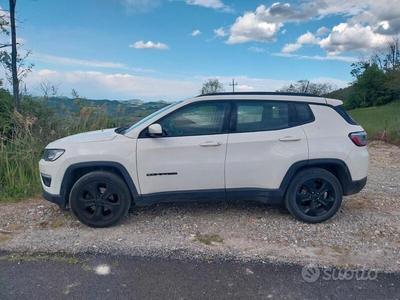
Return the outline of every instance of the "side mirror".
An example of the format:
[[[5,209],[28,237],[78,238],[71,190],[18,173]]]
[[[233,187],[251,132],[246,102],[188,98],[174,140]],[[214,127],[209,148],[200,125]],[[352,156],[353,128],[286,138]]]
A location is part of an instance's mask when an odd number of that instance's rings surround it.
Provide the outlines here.
[[[150,125],[148,128],[148,132],[150,136],[161,136],[163,131],[162,132],[162,128],[160,124],[155,123],[155,124]]]

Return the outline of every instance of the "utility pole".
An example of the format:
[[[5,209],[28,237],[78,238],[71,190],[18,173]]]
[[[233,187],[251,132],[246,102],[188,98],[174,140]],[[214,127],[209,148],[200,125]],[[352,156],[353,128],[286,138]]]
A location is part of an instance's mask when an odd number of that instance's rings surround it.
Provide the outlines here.
[[[232,84],[228,84],[231,86],[232,86],[233,90],[233,94],[235,91],[235,85],[239,84],[236,82],[236,84],[233,78],[232,80]]]

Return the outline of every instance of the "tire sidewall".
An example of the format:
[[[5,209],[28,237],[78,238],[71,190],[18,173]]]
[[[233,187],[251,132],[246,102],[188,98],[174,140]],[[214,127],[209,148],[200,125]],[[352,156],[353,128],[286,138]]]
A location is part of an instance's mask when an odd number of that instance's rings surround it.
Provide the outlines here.
[[[93,171],[82,176],[73,186],[71,190],[69,200],[69,204],[73,213],[80,222],[88,226],[93,227],[99,228],[111,226],[116,224],[122,220],[126,215],[130,207],[131,199],[131,195],[129,190],[124,181],[117,175],[113,173],[105,171]],[[83,214],[81,212],[77,207],[77,204],[79,200],[79,195],[84,187],[92,182],[96,181],[102,181],[113,185],[119,192],[121,200],[121,206],[119,210],[116,215],[109,219],[101,222],[93,222]]]
[[[301,171],[295,175],[288,188],[285,199],[285,204],[290,213],[297,218],[302,221],[309,223],[318,223],[323,222],[331,218],[336,214],[340,207],[342,202],[343,194],[342,188],[340,183],[336,177],[331,173],[323,169],[314,168],[312,169],[308,169]],[[298,190],[304,182],[308,180],[313,178],[318,179],[322,179],[329,182],[333,186],[335,194],[335,200],[333,205],[331,209],[323,215],[314,217],[304,214],[298,207],[296,201],[296,194]]]

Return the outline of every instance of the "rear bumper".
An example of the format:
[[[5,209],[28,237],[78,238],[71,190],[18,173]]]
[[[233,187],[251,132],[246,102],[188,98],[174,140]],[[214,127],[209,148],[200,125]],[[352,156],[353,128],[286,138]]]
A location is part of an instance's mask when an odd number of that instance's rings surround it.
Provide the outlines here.
[[[67,210],[67,204],[65,198],[59,195],[54,195],[49,193],[44,190],[43,190],[42,194],[43,198],[51,202],[56,204],[63,210]]]
[[[347,183],[346,186],[343,187],[343,194],[346,196],[352,195],[357,193],[361,191],[365,186],[367,182],[367,177],[365,177],[365,178]]]

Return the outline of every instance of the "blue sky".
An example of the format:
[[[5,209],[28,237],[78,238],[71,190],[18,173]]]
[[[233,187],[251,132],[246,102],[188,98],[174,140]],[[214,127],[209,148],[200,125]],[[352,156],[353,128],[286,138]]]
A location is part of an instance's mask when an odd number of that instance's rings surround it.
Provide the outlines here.
[[[110,99],[175,100],[197,95],[204,80],[217,77],[224,85],[226,91],[231,91],[229,84],[233,77],[237,83],[236,91],[273,91],[287,84],[303,79],[308,79],[314,82],[329,82],[343,88],[352,80],[350,75],[351,63],[356,61],[362,56],[367,56],[386,47],[387,40],[400,31],[400,0],[324,0],[275,2],[271,1],[191,0],[34,0],[17,0],[17,11],[19,21],[18,36],[22,45],[20,51],[32,50],[32,54],[27,60],[35,64],[33,71],[25,80],[29,92],[39,94],[37,88],[40,82],[46,81],[59,86],[59,94],[69,97],[72,87],[84,97],[98,99]],[[2,0],[0,5],[3,10],[8,10],[8,1]],[[3,35],[0,41],[4,42],[8,38]],[[0,70],[0,77],[4,78],[4,71]]]

